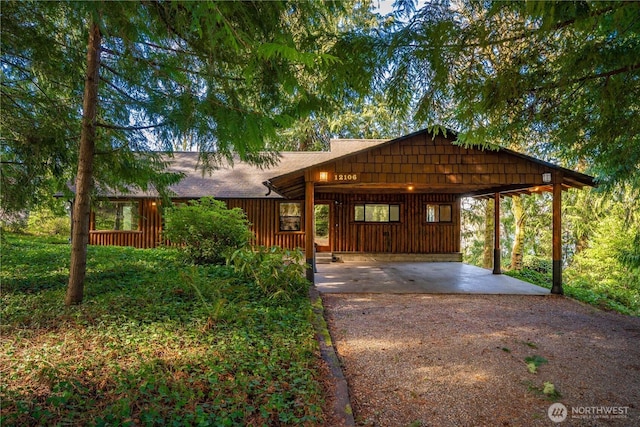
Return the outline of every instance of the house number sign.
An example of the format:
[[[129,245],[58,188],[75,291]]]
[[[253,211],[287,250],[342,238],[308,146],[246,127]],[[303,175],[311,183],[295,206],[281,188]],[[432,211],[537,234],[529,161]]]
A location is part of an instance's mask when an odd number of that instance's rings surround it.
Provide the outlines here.
[[[356,181],[358,180],[358,176],[356,173],[348,174],[335,173],[334,176],[334,181],[338,181],[342,182],[349,181]]]

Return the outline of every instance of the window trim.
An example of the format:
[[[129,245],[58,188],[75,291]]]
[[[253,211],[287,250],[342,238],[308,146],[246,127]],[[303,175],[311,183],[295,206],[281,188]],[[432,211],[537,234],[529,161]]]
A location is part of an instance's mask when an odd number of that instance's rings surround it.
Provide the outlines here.
[[[382,203],[361,202],[353,204],[353,213],[352,222],[359,224],[397,224],[402,222],[401,211],[402,207],[402,203]],[[366,209],[367,205],[385,206],[386,204],[388,211],[388,221],[366,221]],[[391,214],[392,206],[397,208],[397,220],[391,220]],[[362,207],[363,219],[357,219],[356,214],[356,210],[358,207]]]
[[[277,205],[276,210],[277,208],[276,221],[277,222],[276,227],[277,233],[287,234],[304,233],[305,228],[304,225],[304,202],[299,200],[287,200],[285,201],[280,201]],[[298,204],[300,207],[299,224],[299,228],[295,230],[288,230],[282,229],[281,212],[281,204]]]
[[[142,229],[141,200],[135,199],[121,199],[117,200],[107,199],[100,199],[95,202],[96,204],[91,206],[91,216],[92,214],[90,231],[112,232],[123,231],[130,232],[141,231]],[[131,224],[131,229],[98,228],[98,220],[99,210],[97,204],[107,203],[111,207],[116,209],[114,220],[114,227],[118,222],[118,210],[117,206],[120,205],[124,207],[129,205],[131,208],[132,219]],[[124,216],[119,219],[124,222]]]
[[[424,207],[425,223],[428,224],[440,224],[438,223],[448,224],[453,223],[453,203],[446,203],[428,202],[430,203],[425,203]],[[433,221],[429,221],[429,207],[434,207],[436,208],[435,212],[437,216]],[[443,208],[448,208],[448,220],[442,220]]]

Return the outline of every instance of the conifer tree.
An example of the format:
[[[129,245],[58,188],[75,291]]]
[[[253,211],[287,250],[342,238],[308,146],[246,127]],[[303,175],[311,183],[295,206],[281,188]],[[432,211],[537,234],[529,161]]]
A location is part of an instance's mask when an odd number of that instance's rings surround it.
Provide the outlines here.
[[[392,60],[390,77],[387,81],[387,91],[397,108],[413,109],[417,121],[429,124],[443,124],[460,131],[459,138],[462,142],[484,146],[527,146],[528,152],[553,160],[562,160],[570,167],[582,166],[585,171],[596,175],[601,182],[635,181],[640,164],[640,2],[563,1],[519,2],[490,1],[478,2],[464,0],[460,2],[430,2],[416,12],[409,21],[390,34],[388,41],[389,56]],[[413,1],[399,1],[410,12]]]
[[[82,301],[91,192],[98,186],[127,190],[131,185],[146,189],[151,184],[160,191],[177,178],[163,173],[163,162],[150,151],[160,149],[171,150],[172,144],[188,141],[201,151],[204,166],[213,166],[218,161],[236,154],[246,161],[256,163],[272,161],[278,148],[277,131],[316,111],[329,111],[345,99],[368,89],[372,72],[366,31],[350,32],[349,17],[359,2],[290,2],[286,1],[208,2],[150,2],[4,2],[2,10],[2,96],[11,102],[11,111],[3,111],[3,180],[6,165],[14,165],[12,177],[34,176],[43,172],[54,175],[58,182],[72,175],[72,165],[76,162],[71,268],[66,304],[76,304]],[[62,171],[55,175],[45,156],[37,156],[43,140],[51,143],[48,152],[65,154],[58,162]],[[11,190],[17,182],[13,177],[7,181]],[[20,127],[7,126],[23,120]],[[13,121],[4,122],[7,112]],[[4,137],[9,127],[14,134]]]

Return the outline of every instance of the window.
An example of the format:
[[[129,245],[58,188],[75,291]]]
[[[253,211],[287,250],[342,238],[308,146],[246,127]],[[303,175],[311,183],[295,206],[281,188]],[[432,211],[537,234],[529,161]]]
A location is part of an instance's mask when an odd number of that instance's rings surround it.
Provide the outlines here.
[[[359,222],[400,222],[400,205],[394,204],[359,204],[354,206],[354,221]]]
[[[138,230],[138,222],[139,217],[138,212],[138,202],[134,201],[98,201],[94,207],[95,219],[94,230],[118,230],[133,231]]]
[[[279,231],[301,231],[302,202],[288,202],[284,203],[279,203]]]
[[[452,222],[452,205],[448,204],[426,204],[426,222],[430,223],[445,222]]]

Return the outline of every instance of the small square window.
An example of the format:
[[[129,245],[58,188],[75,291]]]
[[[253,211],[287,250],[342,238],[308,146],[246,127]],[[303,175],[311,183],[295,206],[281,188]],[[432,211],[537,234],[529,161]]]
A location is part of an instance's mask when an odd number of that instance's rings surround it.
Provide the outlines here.
[[[448,204],[426,204],[426,222],[430,223],[447,222],[452,222],[452,205]]]
[[[280,203],[279,208],[279,231],[301,231],[302,202],[287,202],[285,203]]]
[[[447,204],[448,205],[440,205],[439,208],[439,222],[452,222],[452,206]]]

